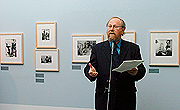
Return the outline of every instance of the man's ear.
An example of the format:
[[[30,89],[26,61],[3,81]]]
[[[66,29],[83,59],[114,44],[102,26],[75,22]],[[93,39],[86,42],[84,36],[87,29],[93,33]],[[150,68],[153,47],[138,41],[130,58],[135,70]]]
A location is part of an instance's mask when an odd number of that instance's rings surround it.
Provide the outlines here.
[[[124,34],[125,28],[122,28],[122,34]]]

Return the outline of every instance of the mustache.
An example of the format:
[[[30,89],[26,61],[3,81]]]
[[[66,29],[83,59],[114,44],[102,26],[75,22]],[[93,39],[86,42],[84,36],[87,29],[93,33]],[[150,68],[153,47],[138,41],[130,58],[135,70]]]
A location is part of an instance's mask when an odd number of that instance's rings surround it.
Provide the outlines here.
[[[115,32],[114,31],[110,31],[109,34],[115,34]]]

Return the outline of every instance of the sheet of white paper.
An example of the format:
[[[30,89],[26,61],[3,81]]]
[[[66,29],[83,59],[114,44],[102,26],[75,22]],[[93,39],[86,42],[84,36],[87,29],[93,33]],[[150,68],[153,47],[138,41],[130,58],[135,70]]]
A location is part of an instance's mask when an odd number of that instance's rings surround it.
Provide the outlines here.
[[[143,60],[125,60],[127,61],[123,61],[123,62],[119,67],[112,70],[112,71],[123,72],[128,70],[132,70],[131,69],[136,67],[142,63],[143,62],[145,61]]]

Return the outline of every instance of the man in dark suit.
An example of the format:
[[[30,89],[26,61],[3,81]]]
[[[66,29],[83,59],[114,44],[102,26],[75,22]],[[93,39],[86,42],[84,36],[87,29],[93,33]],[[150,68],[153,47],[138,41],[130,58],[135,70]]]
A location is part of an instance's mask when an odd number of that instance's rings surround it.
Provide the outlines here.
[[[110,94],[107,89],[109,86],[110,69],[111,61],[111,49],[112,41],[115,41],[116,48],[113,50],[117,51],[117,59],[115,59],[114,60],[115,56],[113,56],[114,61],[113,59],[112,70],[113,69],[119,66],[123,61],[128,60],[141,60],[141,57],[140,50],[139,46],[133,43],[131,43],[122,39],[121,38],[121,37],[124,33],[126,27],[125,22],[121,19],[117,17],[113,17],[108,21],[107,26],[107,32],[106,32],[108,40],[100,43],[92,47],[91,57],[89,62],[84,69],[85,76],[91,81],[91,82],[96,80],[95,106],[96,110],[107,110],[107,106],[109,110],[135,110],[136,108],[136,92],[135,81],[137,81],[143,78],[145,74],[146,70],[143,64],[141,64],[137,67],[122,73],[113,71],[111,73]],[[108,98],[109,100],[107,101]]]

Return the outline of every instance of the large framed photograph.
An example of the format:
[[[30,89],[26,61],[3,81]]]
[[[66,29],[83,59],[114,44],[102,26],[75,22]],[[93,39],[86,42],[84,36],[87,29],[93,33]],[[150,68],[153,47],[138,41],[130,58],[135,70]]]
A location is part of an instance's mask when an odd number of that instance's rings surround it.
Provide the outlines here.
[[[149,65],[152,66],[179,66],[179,31],[150,31],[149,34]]]
[[[0,52],[1,50],[0,55],[0,60],[1,58],[0,63],[3,64],[22,64],[24,63],[23,58],[23,33],[0,33]]]
[[[35,58],[34,56],[35,60],[35,70],[38,71],[59,71],[59,53],[58,49],[35,49]]]
[[[97,34],[93,35],[71,35],[71,60],[72,62],[76,62],[85,63],[89,61],[91,52],[92,46],[103,41],[103,35],[101,34]]]
[[[56,22],[36,22],[36,48],[56,48]]]
[[[127,41],[135,43],[136,41],[136,35],[135,31],[126,31],[124,35],[123,34],[122,39],[126,40]]]

